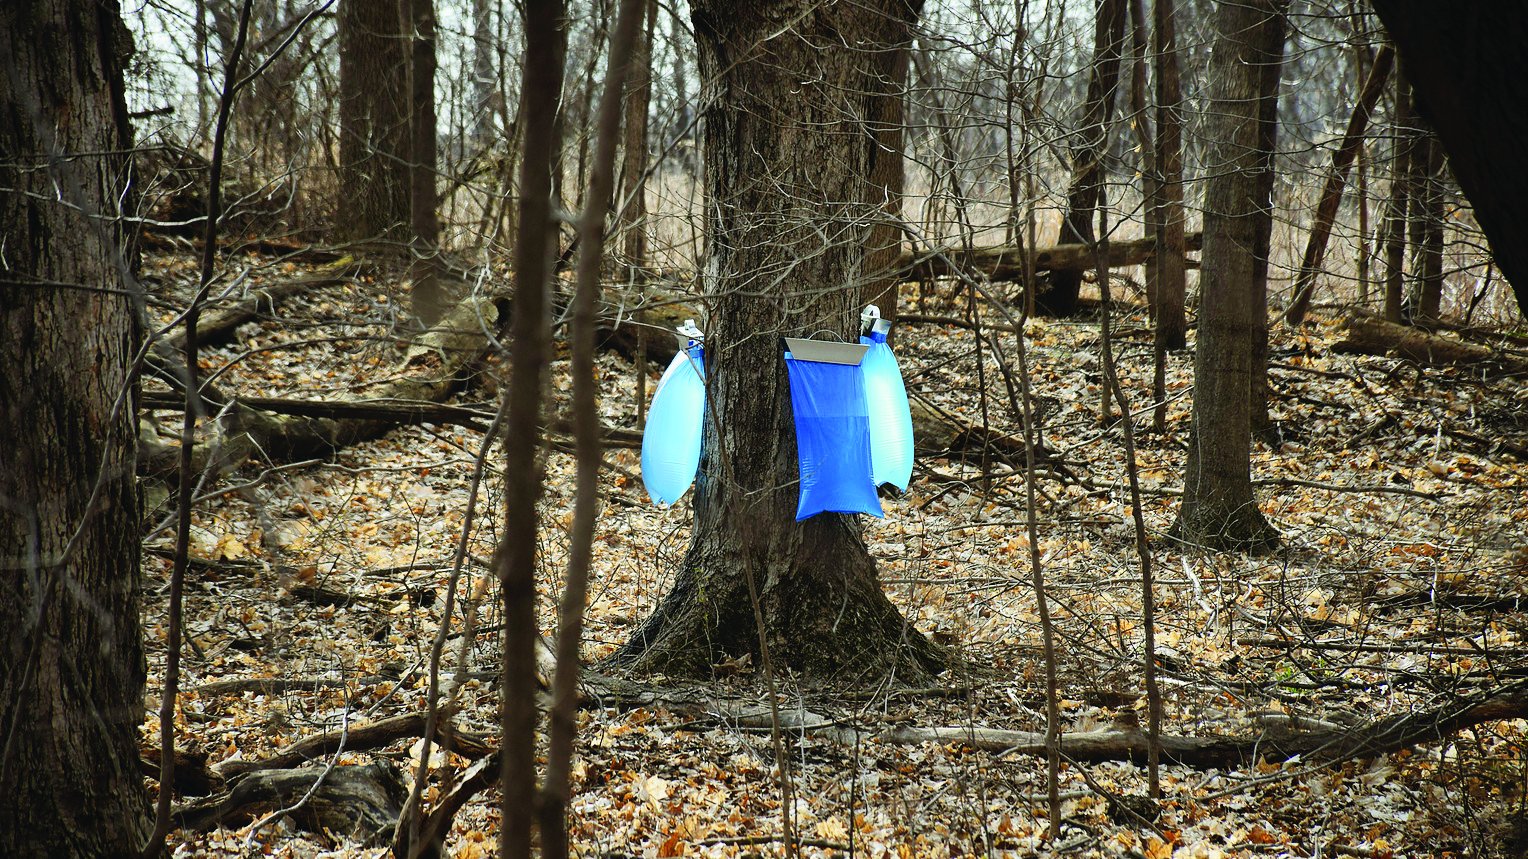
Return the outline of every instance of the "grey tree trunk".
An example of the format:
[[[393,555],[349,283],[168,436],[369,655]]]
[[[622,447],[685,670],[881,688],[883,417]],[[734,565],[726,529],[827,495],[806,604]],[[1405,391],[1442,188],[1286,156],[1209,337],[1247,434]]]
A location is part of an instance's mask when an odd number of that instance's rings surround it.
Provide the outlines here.
[[[128,193],[130,132],[120,70],[132,48],[115,3],[30,0],[0,5],[0,188],[0,220],[6,232],[4,272],[0,279],[0,536],[0,855],[8,857],[130,856],[142,848],[153,826],[135,747],[144,716],[145,669],[139,619],[140,506],[135,477],[135,380],[128,367],[142,333],[123,280],[131,274],[118,208]]]
[[[942,666],[941,652],[906,622],[880,589],[873,561],[852,516],[824,513],[796,523],[798,461],[780,337],[830,333],[852,341],[856,328],[869,226],[882,210],[884,191],[869,179],[877,153],[871,121],[879,101],[895,95],[882,69],[887,52],[906,50],[921,3],[892,0],[822,6],[805,0],[699,0],[693,16],[702,73],[708,254],[702,285],[713,310],[707,338],[708,419],[696,498],[694,538],[673,589],[616,659],[642,670],[705,677],[721,659],[746,655],[762,660],[760,625],[772,663],[816,680],[849,684],[882,681],[920,682]],[[757,616],[749,592],[758,592]]]
[[[1094,55],[1086,96],[1076,141],[1071,148],[1072,175],[1066,210],[1056,244],[1092,243],[1095,239],[1094,221],[1104,179],[1102,160],[1107,150],[1108,130],[1118,87],[1128,8],[1124,0],[1097,0]],[[1082,271],[1055,271],[1036,297],[1036,309],[1043,314],[1069,316],[1076,312]]]
[[[408,59],[405,48],[409,40],[402,38],[398,3],[381,0],[341,0],[338,9],[340,77],[340,173],[334,224],[340,237],[355,240],[385,240],[402,244],[407,241],[411,214],[410,205],[408,93]]]
[[[1265,157],[1259,119],[1260,94],[1264,86],[1262,59],[1273,52],[1258,40],[1282,29],[1268,26],[1271,17],[1284,15],[1287,0],[1251,0],[1217,5],[1213,24],[1215,39],[1210,65],[1208,186],[1206,193],[1200,318],[1195,359],[1193,421],[1182,504],[1173,532],[1184,541],[1219,549],[1260,550],[1273,546],[1278,538],[1255,504],[1250,477],[1251,419],[1250,396],[1257,338],[1264,335],[1259,319],[1266,316],[1266,303],[1260,300],[1254,269],[1261,210],[1258,173]]]
[[[410,219],[410,299],[413,312],[427,328],[439,321],[456,302],[442,282],[440,275],[437,173],[437,116],[435,100],[436,36],[434,0],[399,0],[399,14],[402,31],[409,34],[408,89],[409,128],[408,171]]]

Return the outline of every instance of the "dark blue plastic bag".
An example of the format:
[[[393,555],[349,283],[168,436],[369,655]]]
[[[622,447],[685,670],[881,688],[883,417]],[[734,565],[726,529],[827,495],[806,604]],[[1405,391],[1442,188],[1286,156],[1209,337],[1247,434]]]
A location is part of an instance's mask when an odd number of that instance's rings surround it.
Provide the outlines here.
[[[787,365],[797,438],[800,481],[800,497],[796,517],[799,521],[822,512],[865,513],[879,517],[883,514],[873,481],[868,409],[863,376],[859,366],[801,360],[787,355]]]

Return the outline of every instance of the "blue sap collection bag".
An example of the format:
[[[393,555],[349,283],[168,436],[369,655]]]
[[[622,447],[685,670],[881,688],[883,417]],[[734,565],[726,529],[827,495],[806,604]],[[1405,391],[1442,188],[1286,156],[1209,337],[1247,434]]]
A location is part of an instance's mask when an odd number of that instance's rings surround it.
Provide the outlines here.
[[[897,361],[886,340],[886,329],[890,328],[889,322],[877,319],[872,333],[859,339],[861,343],[870,346],[861,362],[869,415],[869,432],[872,455],[872,472],[874,485],[891,484],[904,492],[907,488],[913,467],[913,438],[909,402]]]
[[[644,485],[654,503],[675,503],[694,481],[701,453],[705,400],[704,359],[702,346],[692,339],[688,347],[678,353],[667,368],[658,385],[643,433],[641,468]]]
[[[785,354],[796,430],[800,481],[800,493],[796,519],[800,521],[821,512],[865,513],[879,517],[883,515],[871,473],[869,414],[865,392],[865,380],[858,365],[805,360]]]

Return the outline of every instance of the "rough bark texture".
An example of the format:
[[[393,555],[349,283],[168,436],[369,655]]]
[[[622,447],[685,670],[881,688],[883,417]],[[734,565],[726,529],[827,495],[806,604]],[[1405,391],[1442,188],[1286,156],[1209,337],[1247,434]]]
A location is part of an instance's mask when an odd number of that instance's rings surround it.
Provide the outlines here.
[[[1261,550],[1277,539],[1254,502],[1250,474],[1251,390],[1255,338],[1260,335],[1259,314],[1266,314],[1266,305],[1259,302],[1253,271],[1260,210],[1257,173],[1263,160],[1258,112],[1263,73],[1257,58],[1270,52],[1257,44],[1257,36],[1268,34],[1267,18],[1284,13],[1284,0],[1256,0],[1217,6],[1214,21],[1215,43],[1210,65],[1209,178],[1206,194],[1201,310],[1196,354],[1192,433],[1182,503],[1174,532],[1185,541],[1217,548]]]
[[[1282,0],[1274,14],[1266,15],[1257,30],[1246,34],[1252,41],[1250,60],[1260,72],[1257,113],[1259,154],[1253,202],[1256,208],[1256,230],[1253,250],[1254,318],[1256,329],[1252,338],[1253,353],[1250,374],[1249,408],[1252,431],[1261,438],[1272,440],[1274,428],[1268,410],[1269,395],[1267,373],[1268,339],[1268,288],[1273,222],[1273,192],[1276,180],[1275,156],[1278,138],[1278,107],[1287,31],[1287,0]]]
[[[1102,160],[1106,151],[1109,125],[1117,93],[1128,8],[1123,0],[1097,0],[1094,55],[1077,141],[1071,149],[1072,175],[1066,210],[1056,244],[1092,243],[1096,238],[1093,224],[1104,178]],[[1069,316],[1075,313],[1082,276],[1082,271],[1063,270],[1052,272],[1049,282],[1036,296],[1036,311],[1057,316]]]
[[[1517,5],[1505,3],[1470,3],[1448,8],[1446,14],[1429,5],[1389,0],[1375,0],[1374,9],[1395,41],[1416,94],[1417,106],[1439,135],[1456,178],[1474,207],[1476,219],[1490,240],[1497,264],[1513,286],[1520,308],[1528,315],[1528,171],[1522,167],[1521,141],[1528,138],[1528,80],[1521,72],[1523,45],[1528,44],[1528,18]]]
[[[1157,271],[1157,291],[1153,298],[1153,311],[1156,327],[1155,342],[1158,350],[1181,349],[1186,345],[1186,268],[1183,261],[1186,248],[1182,153],[1183,102],[1176,34],[1176,15],[1173,0],[1154,0],[1153,40],[1156,68],[1156,109],[1157,127],[1155,164],[1161,180],[1158,189],[1161,207],[1152,217],[1159,225]]]
[[[411,259],[411,309],[426,327],[433,325],[455,304],[454,298],[440,276],[437,174],[437,120],[435,99],[436,35],[434,0],[400,0],[399,9],[405,32],[409,33],[408,99],[409,115],[409,157],[408,161]]]
[[[648,245],[645,171],[648,163],[648,120],[652,91],[652,46],[658,8],[657,0],[650,0],[644,6],[644,28],[638,41],[625,90],[626,109],[623,127],[623,144],[620,191],[617,199],[619,217],[622,253],[629,277],[636,280],[646,263]]]
[[[1411,88],[1402,71],[1405,67],[1398,62],[1394,95],[1395,107],[1391,130],[1392,148],[1392,174],[1382,230],[1386,266],[1384,282],[1384,315],[1389,322],[1401,322],[1406,242],[1405,226],[1411,193],[1410,182],[1410,162],[1414,155],[1415,141],[1410,129],[1412,122],[1412,103]]]
[[[358,240],[382,239],[401,243],[406,240],[410,218],[408,90],[406,44],[402,37],[398,4],[384,0],[341,0],[338,9],[340,76],[340,178],[334,225],[341,237]]]
[[[134,383],[128,364],[141,335],[123,281],[129,270],[117,219],[128,184],[129,129],[120,70],[132,47],[115,3],[25,0],[0,6],[0,222],[5,225],[4,275],[0,275],[0,512],[0,834],[0,855],[8,857],[128,856],[142,847],[152,827],[135,744],[143,717],[144,661],[139,628],[139,498],[134,476]]]
[[[910,66],[910,52],[905,50],[877,53],[878,73],[884,75],[890,89],[887,96],[871,100],[867,106],[867,121],[875,142],[868,175],[872,194],[880,193],[883,215],[871,225],[865,253],[863,304],[876,304],[884,319],[895,320],[898,308],[898,287],[903,273],[898,264],[901,256],[903,236],[900,224],[902,196],[905,182],[904,147],[905,123],[905,90]]]
[[[797,463],[781,335],[852,338],[856,329],[867,234],[884,201],[868,179],[876,143],[866,124],[876,101],[893,95],[881,69],[885,52],[905,50],[920,6],[900,0],[822,6],[797,0],[751,3],[702,0],[693,9],[702,74],[709,252],[702,284],[714,310],[707,336],[708,422],[696,492],[696,533],[673,589],[616,659],[640,670],[704,677],[721,658],[760,654],[760,634],[750,599],[749,576],[756,583],[768,649],[775,664],[820,681],[846,683],[924,679],[941,665],[938,650],[903,619],[879,588],[875,569],[853,517],[833,513],[795,522]]]

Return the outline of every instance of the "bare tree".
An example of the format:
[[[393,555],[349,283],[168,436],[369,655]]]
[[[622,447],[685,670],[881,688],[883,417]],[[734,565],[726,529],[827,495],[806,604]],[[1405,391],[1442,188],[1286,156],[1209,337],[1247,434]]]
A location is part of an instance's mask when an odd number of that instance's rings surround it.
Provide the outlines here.
[[[703,288],[713,310],[707,337],[708,422],[695,498],[695,534],[674,587],[615,659],[644,670],[704,677],[720,659],[750,654],[768,670],[771,658],[803,674],[847,683],[925,677],[941,666],[941,653],[905,621],[879,588],[874,562],[851,515],[826,513],[795,522],[797,499],[795,435],[779,338],[825,331],[846,339],[856,331],[868,227],[881,213],[884,195],[868,180],[877,143],[868,122],[882,113],[868,104],[896,95],[883,69],[887,53],[905,50],[921,4],[899,0],[823,6],[801,0],[762,3],[704,0],[694,6],[695,31],[708,95],[704,126],[708,250]]]
[[[1286,0],[1251,0],[1217,5],[1213,21],[1215,44],[1209,72],[1209,171],[1205,203],[1201,311],[1196,352],[1192,428],[1182,503],[1173,532],[1184,541],[1215,548],[1257,550],[1273,545],[1278,537],[1255,504],[1250,477],[1251,412],[1250,402],[1258,337],[1264,336],[1259,316],[1266,317],[1266,299],[1261,300],[1255,277],[1258,221],[1267,205],[1259,199],[1259,170],[1264,167],[1266,138],[1259,124],[1260,96],[1265,87],[1264,60],[1276,51],[1270,39],[1283,40],[1282,26],[1270,26],[1270,19],[1285,15]]]

